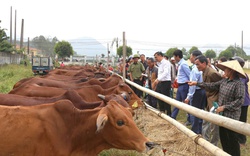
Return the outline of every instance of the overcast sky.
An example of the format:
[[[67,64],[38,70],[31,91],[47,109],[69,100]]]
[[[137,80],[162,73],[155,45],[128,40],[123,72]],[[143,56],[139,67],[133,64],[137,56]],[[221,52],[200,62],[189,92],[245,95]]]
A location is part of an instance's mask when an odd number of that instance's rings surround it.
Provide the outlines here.
[[[59,40],[67,40],[82,37],[91,37],[101,41],[111,42],[113,38],[118,37],[121,41],[123,32],[126,32],[126,38],[129,43],[133,44],[132,48],[137,50],[144,49],[146,45],[156,46],[159,45],[169,45],[170,47],[187,46],[198,46],[209,44],[217,44],[227,46],[236,44],[241,46],[241,32],[244,31],[244,45],[250,44],[250,22],[249,18],[250,12],[248,0],[122,0],[43,0],[3,0],[1,3],[0,15],[1,27],[8,29],[7,33],[9,34],[10,26],[10,7],[12,6],[14,21],[14,13],[17,9],[17,35],[20,35],[21,25],[21,20],[24,19],[24,40],[30,39],[36,36],[43,35],[46,37],[52,37],[56,36]]]

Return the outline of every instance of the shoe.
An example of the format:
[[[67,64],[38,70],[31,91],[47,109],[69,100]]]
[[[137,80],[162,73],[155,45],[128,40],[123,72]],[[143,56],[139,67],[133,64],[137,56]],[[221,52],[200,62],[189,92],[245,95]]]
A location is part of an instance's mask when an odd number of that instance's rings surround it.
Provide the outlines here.
[[[187,121],[183,124],[186,126],[190,126],[192,124],[188,121]]]

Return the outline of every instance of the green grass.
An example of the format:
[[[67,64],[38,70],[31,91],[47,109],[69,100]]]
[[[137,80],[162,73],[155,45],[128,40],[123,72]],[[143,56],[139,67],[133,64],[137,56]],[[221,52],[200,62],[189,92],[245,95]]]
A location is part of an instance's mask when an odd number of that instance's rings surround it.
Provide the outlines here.
[[[248,69],[244,68],[245,73],[250,74],[250,69]]]
[[[2,65],[4,66],[0,66],[0,93],[8,93],[13,87],[15,83],[24,78],[32,77],[33,75],[31,68],[31,66],[24,67],[26,66],[23,65]]]
[[[22,65],[3,65],[5,66],[0,66],[0,93],[8,93],[13,87],[15,83],[24,78],[32,77],[33,75],[32,71],[31,70],[31,66],[28,66],[26,67]],[[118,156],[116,155],[123,156],[137,156],[142,155],[135,151],[126,151],[122,150],[110,149],[111,150],[106,150],[100,153],[99,156]],[[247,144],[246,146],[241,148],[241,155],[244,156],[248,156],[250,152],[250,136],[248,136],[247,139]],[[180,109],[178,116],[177,115],[177,120],[182,123],[185,123],[186,121],[186,112],[181,110]],[[248,109],[248,123],[250,123],[250,109]],[[246,73],[250,74],[250,69],[244,69]],[[191,126],[187,127],[190,128],[190,127]]]
[[[121,150],[115,149],[111,149],[109,150],[105,150],[101,152],[98,156],[140,156],[141,154],[135,151],[129,150]]]

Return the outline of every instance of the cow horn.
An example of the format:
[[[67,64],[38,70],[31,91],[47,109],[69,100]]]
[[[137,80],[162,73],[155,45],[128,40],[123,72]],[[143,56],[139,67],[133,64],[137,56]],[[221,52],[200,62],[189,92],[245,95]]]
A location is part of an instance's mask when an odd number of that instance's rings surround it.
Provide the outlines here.
[[[108,116],[105,114],[99,114],[97,118],[96,124],[97,128],[96,132],[98,133],[99,131],[103,129],[105,125],[108,120]]]
[[[97,95],[100,99],[105,100],[105,95],[99,94]]]

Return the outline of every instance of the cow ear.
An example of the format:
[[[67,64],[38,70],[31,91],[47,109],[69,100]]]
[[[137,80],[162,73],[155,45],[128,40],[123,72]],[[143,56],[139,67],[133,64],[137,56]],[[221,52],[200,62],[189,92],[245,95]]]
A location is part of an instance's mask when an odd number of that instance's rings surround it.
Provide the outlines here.
[[[105,125],[108,120],[108,116],[105,114],[99,114],[97,118],[96,127],[97,125],[97,130],[96,131],[97,133],[104,128]]]

